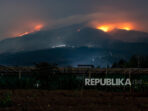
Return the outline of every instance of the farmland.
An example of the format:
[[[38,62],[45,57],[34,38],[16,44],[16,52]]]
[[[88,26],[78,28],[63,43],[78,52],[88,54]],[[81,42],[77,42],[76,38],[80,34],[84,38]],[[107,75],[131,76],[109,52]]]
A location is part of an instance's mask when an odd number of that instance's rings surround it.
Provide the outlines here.
[[[101,92],[97,90],[52,90],[54,91],[46,90],[23,90],[19,89],[21,90],[2,90],[1,89],[0,94],[5,93],[11,93],[12,105],[8,107],[2,107],[1,106],[0,111],[91,111],[110,111],[108,110],[115,111],[147,111],[148,109],[148,96],[146,92],[140,93],[119,92]]]
[[[114,69],[108,68],[109,69],[91,68],[63,68],[55,67],[50,68],[45,67],[38,69],[34,67],[0,67],[0,111],[91,111],[133,111],[147,111],[148,109],[148,69],[136,69],[132,68],[122,69],[118,68]],[[84,84],[84,78],[129,78],[133,81],[138,83],[136,84],[132,83],[132,87],[124,87],[116,86],[117,87],[109,86],[105,87],[97,86],[86,87]],[[141,84],[138,80],[142,80]]]

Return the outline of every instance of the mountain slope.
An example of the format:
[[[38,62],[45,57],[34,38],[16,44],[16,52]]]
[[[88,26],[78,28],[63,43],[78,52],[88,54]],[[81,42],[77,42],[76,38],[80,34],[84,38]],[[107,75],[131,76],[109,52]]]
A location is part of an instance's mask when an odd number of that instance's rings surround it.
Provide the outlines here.
[[[19,37],[8,39],[1,41],[0,42],[0,53],[13,52],[27,51],[31,51],[45,49],[51,48],[59,46],[76,47],[90,47],[107,48],[111,48],[121,50],[123,49],[126,50],[134,48],[134,49],[140,46],[142,48],[140,49],[145,49],[148,44],[148,33],[134,31],[116,30],[106,33],[100,30],[82,26],[84,25],[72,25],[70,26],[64,27],[56,29],[49,30],[43,31],[38,32],[26,35],[22,37]]]
[[[108,63],[108,65],[113,63],[113,62],[118,60],[122,58],[126,58],[126,59],[131,55],[118,51],[113,51],[105,49],[95,48],[82,47],[80,48],[57,48],[42,50],[25,52],[11,53],[0,54],[0,64],[3,65],[34,65],[34,63],[44,62],[48,62],[52,64],[57,64],[61,66],[75,66],[78,64],[92,64],[98,66],[103,66],[105,67]]]
[[[58,45],[66,44],[66,46],[97,46],[101,47],[105,44],[103,43],[111,42],[110,36],[103,32],[98,30],[86,27],[82,27],[75,25],[71,26],[52,30],[42,31],[35,33],[29,34],[22,37],[13,38],[4,40],[0,42],[0,53],[9,52],[27,51],[44,49],[49,48],[51,48]],[[78,31],[79,30],[81,31]]]
[[[73,26],[69,26],[51,30],[42,31],[26,35],[22,37],[18,37],[9,39],[6,39],[2,41],[0,41],[0,64],[5,65],[32,65],[37,62],[43,62],[56,63],[63,66],[67,65],[88,64],[92,64],[96,65],[105,66],[108,64],[112,64],[113,62],[118,60],[122,58],[127,59],[131,56],[134,55],[148,55],[147,49],[148,49],[147,33],[135,31],[115,30],[111,32],[106,33],[100,30],[95,29],[87,27],[85,27],[82,25],[71,25]],[[58,47],[66,47],[64,48],[56,48]],[[127,38],[128,39],[123,39],[123,38]]]
[[[129,31],[118,29],[116,29],[108,33],[114,38],[112,39],[115,39],[126,42],[144,42],[148,43],[148,33],[144,32],[136,31],[133,30]]]

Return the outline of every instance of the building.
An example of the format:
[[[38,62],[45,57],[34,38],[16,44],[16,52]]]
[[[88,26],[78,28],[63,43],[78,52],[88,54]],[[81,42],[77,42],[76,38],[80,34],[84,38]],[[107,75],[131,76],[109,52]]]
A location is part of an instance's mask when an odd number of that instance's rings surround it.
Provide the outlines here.
[[[94,65],[78,65],[78,68],[94,68]]]

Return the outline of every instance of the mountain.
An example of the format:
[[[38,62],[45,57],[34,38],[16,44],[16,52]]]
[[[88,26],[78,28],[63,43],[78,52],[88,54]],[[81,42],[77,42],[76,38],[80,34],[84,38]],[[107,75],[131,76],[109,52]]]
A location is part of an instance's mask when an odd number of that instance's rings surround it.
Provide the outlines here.
[[[109,32],[109,33],[112,37],[114,39],[126,42],[144,42],[148,43],[148,33],[144,32],[136,31],[132,30],[130,31],[118,29],[116,29]]]
[[[111,48],[115,49],[122,50],[122,49],[127,50],[130,48],[138,48],[139,46],[142,48],[146,48],[145,46],[147,45],[148,41],[148,34],[143,32],[133,31],[118,30],[114,30],[110,32],[106,33],[100,30],[88,27],[84,27],[86,26],[79,24],[77,25],[73,25],[56,29],[40,31],[35,33],[33,33],[19,37],[7,39],[0,41],[0,53],[13,52],[27,51],[31,51],[45,49],[59,47],[90,47],[107,48]],[[144,42],[143,46],[142,47],[142,43]]]
[[[32,51],[24,52],[10,53],[0,54],[0,64],[5,65],[23,65],[21,66],[32,65],[36,63],[45,62],[47,62],[53,64],[57,64],[60,66],[75,66],[79,64],[92,64],[96,66],[106,67],[107,65],[111,65],[114,61],[118,61],[122,58],[128,59],[131,54],[122,52],[120,51],[112,51],[107,49],[93,48],[83,47],[79,47],[81,48],[49,48],[51,49]]]
[[[79,25],[73,25],[71,26],[65,27],[57,29],[42,31],[26,35],[22,37],[19,37],[8,39],[1,41],[0,42],[0,53],[10,52],[29,51],[44,49],[55,47],[60,45],[64,45],[72,47],[91,46],[103,47],[104,45],[104,43],[109,43],[113,41],[110,38],[110,36],[103,32],[99,30],[94,29],[87,27],[83,27]]]
[[[131,56],[136,55],[143,55],[147,54],[148,56],[148,52],[145,52],[145,53],[141,50],[136,51],[138,50],[133,51],[129,50],[128,51],[124,50],[115,50],[99,48],[90,47],[92,48],[86,47],[77,47],[73,48],[69,47],[64,47],[66,48],[52,48],[41,50],[22,52],[12,53],[8,53],[0,54],[0,64],[3,65],[20,65],[24,66],[29,65],[34,65],[35,63],[46,62],[53,64],[57,64],[60,66],[75,66],[79,64],[92,64],[96,66],[106,67],[106,66],[118,61],[121,59],[123,59],[128,60]]]
[[[148,55],[147,48],[148,50],[148,34],[144,32],[134,31],[129,31],[121,30],[117,29],[106,33],[100,30],[88,27],[84,27],[86,26],[80,24],[76,25],[73,25],[56,29],[40,31],[35,33],[28,34],[21,37],[11,38],[0,41],[0,64],[11,65],[32,65],[37,62],[43,62],[56,63],[62,66],[72,65],[74,66],[78,64],[92,64],[96,65],[105,66],[108,64],[112,64],[113,62],[117,61],[122,58],[127,59],[131,56],[134,55]]]

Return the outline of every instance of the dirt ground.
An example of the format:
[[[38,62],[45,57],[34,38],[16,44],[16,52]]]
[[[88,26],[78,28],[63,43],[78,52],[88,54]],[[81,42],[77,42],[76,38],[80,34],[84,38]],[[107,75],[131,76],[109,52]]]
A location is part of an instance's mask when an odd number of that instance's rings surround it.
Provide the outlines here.
[[[87,90],[81,91],[69,90],[71,91],[65,90],[57,90],[53,91],[45,90],[0,90],[0,94],[9,93],[11,93],[12,105],[13,106],[8,107],[0,108],[0,111],[148,111],[148,93],[141,93],[115,92],[102,92],[95,90]]]

